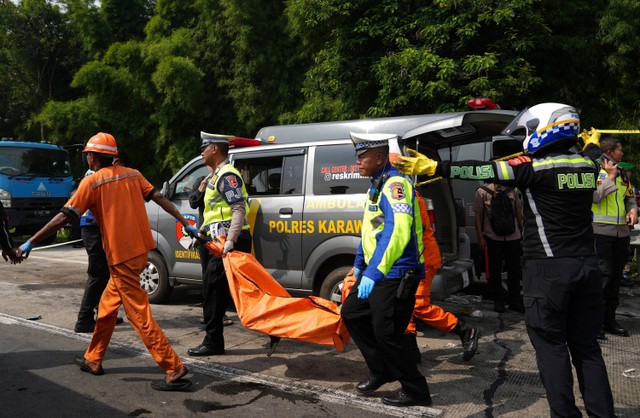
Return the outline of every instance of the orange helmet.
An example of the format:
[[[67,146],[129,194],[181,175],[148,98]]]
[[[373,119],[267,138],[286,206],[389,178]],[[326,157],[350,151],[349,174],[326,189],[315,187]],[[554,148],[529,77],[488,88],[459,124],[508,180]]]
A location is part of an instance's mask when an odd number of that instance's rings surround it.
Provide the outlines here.
[[[118,155],[117,143],[115,139],[112,135],[107,133],[100,132],[90,138],[82,152],[93,152],[112,155]]]

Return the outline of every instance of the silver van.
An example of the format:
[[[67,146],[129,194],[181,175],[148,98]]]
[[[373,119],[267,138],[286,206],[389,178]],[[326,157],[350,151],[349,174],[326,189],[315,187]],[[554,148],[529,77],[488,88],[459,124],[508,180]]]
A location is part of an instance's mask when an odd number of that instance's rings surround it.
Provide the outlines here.
[[[279,283],[295,295],[316,295],[339,302],[341,281],[352,266],[360,238],[361,222],[369,179],[360,177],[348,132],[378,132],[398,134],[401,145],[417,149],[435,159],[439,158],[438,150],[458,144],[491,141],[513,118],[514,112],[489,110],[264,127],[256,134],[261,145],[230,149],[230,159],[243,176],[249,196],[254,255]],[[463,229],[463,209],[455,204],[450,181],[440,179],[419,187],[422,195],[427,198],[443,258],[443,266],[432,283],[432,296],[434,300],[442,299],[468,285],[473,275],[473,262],[470,257],[469,240]],[[157,248],[150,252],[148,268],[141,274],[141,285],[148,291],[151,302],[160,303],[167,300],[176,284],[201,284],[202,279],[198,253],[189,248],[190,239],[182,235],[180,225],[151,201],[147,211]],[[198,213],[189,206],[188,197],[196,180],[209,172],[199,155],[188,163],[164,184],[162,191],[188,219],[195,221]]]

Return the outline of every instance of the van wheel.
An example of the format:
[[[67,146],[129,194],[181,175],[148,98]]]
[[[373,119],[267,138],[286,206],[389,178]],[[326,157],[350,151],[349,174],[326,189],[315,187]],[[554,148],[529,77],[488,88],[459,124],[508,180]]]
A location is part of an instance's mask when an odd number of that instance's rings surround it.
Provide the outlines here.
[[[342,295],[342,282],[349,272],[352,266],[343,266],[332,271],[327,275],[322,284],[320,291],[320,297],[321,297],[335,303],[337,306],[341,305]]]
[[[167,268],[161,255],[155,252],[149,252],[147,266],[144,271],[140,274],[140,284],[141,288],[147,291],[149,300],[152,303],[159,304],[165,302],[169,297],[173,290],[169,283]]]

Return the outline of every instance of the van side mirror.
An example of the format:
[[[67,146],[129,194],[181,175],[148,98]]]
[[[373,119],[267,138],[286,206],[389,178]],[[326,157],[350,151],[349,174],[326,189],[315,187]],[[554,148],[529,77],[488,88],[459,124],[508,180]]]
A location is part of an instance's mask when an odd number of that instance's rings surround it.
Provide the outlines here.
[[[171,185],[169,182],[165,181],[160,192],[163,195],[168,199],[171,200],[175,194],[175,185]]]

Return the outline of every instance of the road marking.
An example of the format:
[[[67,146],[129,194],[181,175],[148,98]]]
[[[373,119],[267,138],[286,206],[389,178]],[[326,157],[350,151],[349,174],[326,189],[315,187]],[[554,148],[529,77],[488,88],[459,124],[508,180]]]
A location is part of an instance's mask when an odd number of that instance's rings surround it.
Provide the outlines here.
[[[53,262],[66,263],[84,265],[86,266],[88,263],[86,254],[84,254],[85,260],[79,260],[71,258],[65,257],[57,253],[56,256],[45,256],[42,252],[40,255],[36,255],[30,254],[26,262],[31,259],[49,261]]]
[[[420,406],[406,407],[395,407],[384,404],[380,398],[360,396],[354,393],[303,382],[244,370],[239,368],[188,358],[182,358],[183,362],[189,366],[190,370],[221,379],[245,383],[255,383],[274,388],[278,390],[303,396],[314,396],[324,401],[342,405],[347,405],[358,408],[395,417],[442,417],[444,412],[438,409]],[[91,334],[77,334],[67,329],[6,314],[0,312],[0,324],[17,324],[34,329],[90,343]],[[132,352],[141,357],[152,358],[148,351],[125,344],[112,339],[109,345],[110,349]]]

